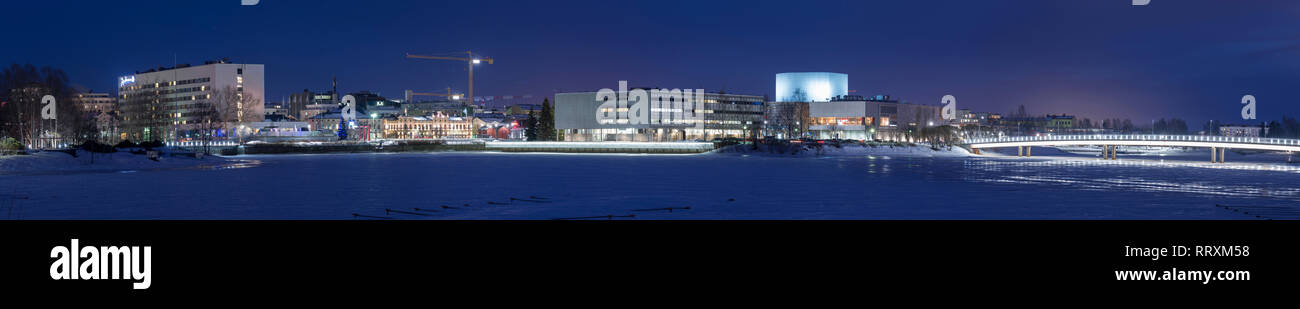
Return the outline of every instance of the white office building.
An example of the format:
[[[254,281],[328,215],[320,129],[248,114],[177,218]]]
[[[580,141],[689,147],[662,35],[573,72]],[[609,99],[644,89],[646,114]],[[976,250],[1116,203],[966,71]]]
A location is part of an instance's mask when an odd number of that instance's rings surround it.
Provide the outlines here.
[[[119,77],[118,108],[121,112],[122,138],[140,141],[158,140],[169,141],[182,141],[199,138],[209,133],[216,139],[228,139],[239,135],[241,124],[264,121],[264,101],[265,95],[264,66],[260,64],[236,64],[223,60],[210,62],[197,66],[183,64],[173,68],[164,67]]]
[[[649,107],[645,110],[663,115],[662,119],[654,119],[641,123],[630,122],[628,107],[617,107],[617,113],[607,111],[617,119],[598,120],[602,102],[597,100],[597,92],[572,92],[555,94],[555,127],[563,132],[565,141],[622,141],[655,142],[693,140],[710,140],[718,138],[752,138],[758,134],[763,122],[763,96],[714,93],[701,93],[702,101],[693,108],[676,108]],[[697,115],[699,119],[683,118],[686,113]]]

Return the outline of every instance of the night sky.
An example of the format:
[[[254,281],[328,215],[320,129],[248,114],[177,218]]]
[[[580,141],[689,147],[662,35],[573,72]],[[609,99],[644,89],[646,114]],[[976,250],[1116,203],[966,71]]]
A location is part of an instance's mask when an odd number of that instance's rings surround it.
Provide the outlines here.
[[[1300,87],[1300,1],[1152,0],[1150,6],[1132,7],[1129,0],[1021,1],[603,1],[263,1],[259,6],[241,7],[238,0],[200,1],[49,1],[6,1],[0,23],[3,33],[0,62],[53,66],[65,70],[76,84],[102,92],[115,88],[116,77],[159,66],[229,57],[235,62],[265,64],[269,102],[304,89],[327,90],[332,76],[338,75],[341,91],[371,90],[398,99],[403,90],[435,91],[449,87],[465,89],[464,63],[403,59],[403,53],[441,53],[469,50],[497,59],[497,63],[476,68],[476,95],[552,95],[558,91],[588,91],[616,87],[619,79],[637,86],[692,88],[772,96],[775,72],[830,71],[849,74],[850,88],[863,95],[886,94],[916,103],[937,103],[944,94],[956,95],[959,107],[1007,114],[1023,103],[1031,114],[1068,113],[1093,118],[1122,117],[1143,125],[1158,117],[1182,117],[1196,130],[1208,118],[1240,123],[1241,95],[1257,96],[1261,121],[1300,114],[1300,105],[1291,91]]]

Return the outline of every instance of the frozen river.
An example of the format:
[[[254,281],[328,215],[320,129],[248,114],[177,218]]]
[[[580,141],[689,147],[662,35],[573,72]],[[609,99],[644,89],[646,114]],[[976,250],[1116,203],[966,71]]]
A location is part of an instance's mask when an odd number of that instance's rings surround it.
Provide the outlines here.
[[[0,215],[23,219],[353,219],[352,213],[406,219],[540,219],[635,214],[634,220],[649,219],[1220,219],[1297,218],[1300,207],[1300,167],[1283,163],[1197,164],[1193,155],[1180,163],[1162,163],[1159,158],[1106,161],[1084,158],[949,157],[939,158],[872,156],[810,157],[795,158],[728,154],[676,155],[589,155],[583,154],[439,153],[235,156],[249,164],[216,169],[182,169],[64,174],[0,175],[0,193],[27,198],[0,203]],[[385,212],[385,208],[407,211],[417,208],[442,210],[419,215]],[[671,211],[639,211],[643,208],[690,207]],[[1256,208],[1224,209],[1217,204]],[[1258,209],[1251,215],[1243,214],[1241,209]],[[538,201],[510,201],[511,197],[527,199]]]

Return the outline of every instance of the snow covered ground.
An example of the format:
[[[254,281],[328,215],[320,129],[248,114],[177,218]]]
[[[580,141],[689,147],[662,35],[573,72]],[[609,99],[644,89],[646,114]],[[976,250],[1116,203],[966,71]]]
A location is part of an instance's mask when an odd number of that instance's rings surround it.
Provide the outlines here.
[[[999,155],[966,155],[960,151],[937,153],[928,149],[876,149],[845,149],[829,155],[778,155],[726,152],[683,155],[560,154],[471,152],[326,154],[237,156],[216,168],[167,168],[124,173],[53,173],[0,175],[0,196],[23,196],[27,199],[0,201],[0,215],[17,208],[20,219],[354,219],[352,213],[406,220],[445,219],[544,219],[636,215],[613,220],[693,219],[1294,219],[1281,211],[1259,218],[1217,205],[1296,208],[1300,203],[1300,167],[1285,164],[1285,157],[1229,155],[1229,164],[1209,164],[1207,153],[1189,153],[1185,160],[1124,158],[1112,162],[1036,147],[1033,159]],[[424,214],[389,213],[387,209]]]
[[[94,153],[78,150],[76,158],[67,153],[52,151],[37,152],[27,155],[0,156],[0,175],[25,174],[37,174],[48,173],[61,174],[73,172],[112,172],[185,168],[209,166],[219,166],[231,163],[230,159],[214,156],[207,156],[201,159],[181,156],[171,156],[172,150],[164,149],[157,161],[151,160],[145,155],[121,151],[113,153]]]

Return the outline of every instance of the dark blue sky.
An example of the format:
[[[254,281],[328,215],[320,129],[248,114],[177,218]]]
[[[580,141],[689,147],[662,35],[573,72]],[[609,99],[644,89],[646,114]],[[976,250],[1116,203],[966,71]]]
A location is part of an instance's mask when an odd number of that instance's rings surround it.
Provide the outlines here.
[[[793,71],[835,71],[849,74],[850,86],[858,94],[888,94],[914,102],[937,103],[944,94],[956,95],[960,108],[1007,113],[1023,103],[1031,113],[1070,113],[1092,118],[1125,117],[1144,124],[1157,117],[1183,117],[1196,129],[1207,118],[1239,122],[1240,98],[1246,93],[1258,97],[1261,120],[1300,115],[1300,107],[1290,92],[1300,85],[1300,1],[1153,0],[1149,6],[1133,7],[1129,0],[1017,1],[475,1],[264,1],[256,7],[240,7],[237,0],[201,1],[46,1],[7,1],[0,26],[4,30],[0,62],[55,66],[64,69],[76,83],[102,92],[113,88],[117,76],[178,61],[193,64],[226,56],[237,62],[265,64],[269,102],[303,89],[326,90],[336,74],[342,91],[372,90],[396,98],[406,89],[431,90],[465,87],[464,65],[453,62],[407,60],[402,54],[472,50],[498,60],[475,71],[478,95],[551,95],[557,91],[594,91],[627,79],[632,85],[717,90],[750,94],[773,94],[774,73]]]

